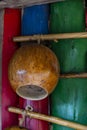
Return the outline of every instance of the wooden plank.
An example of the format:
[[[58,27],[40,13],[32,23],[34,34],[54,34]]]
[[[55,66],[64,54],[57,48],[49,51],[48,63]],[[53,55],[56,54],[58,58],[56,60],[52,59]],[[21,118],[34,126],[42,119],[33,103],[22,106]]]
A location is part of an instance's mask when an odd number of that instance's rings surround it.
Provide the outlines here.
[[[18,122],[17,117],[16,115],[10,114],[7,110],[8,106],[12,105],[13,106],[17,106],[19,102],[18,96],[15,94],[11,88],[8,78],[8,68],[9,62],[13,54],[17,48],[17,45],[12,41],[12,37],[15,35],[19,35],[20,33],[20,29],[21,13],[19,9],[18,10],[16,9],[5,9],[4,20],[3,38],[3,42],[2,57],[2,129],[0,130],[4,130],[7,127],[13,125],[17,125]]]
[[[4,10],[2,10],[4,9],[0,10],[0,130],[2,130],[2,120],[1,122],[2,115],[1,117],[2,113],[1,115],[2,111],[1,108],[2,102],[1,104],[2,94],[2,49],[3,35],[3,22]]]
[[[25,8],[23,11],[22,26],[22,35],[37,34],[44,34],[46,33],[47,35],[48,31],[48,24],[49,10],[48,5],[39,5],[41,6],[36,6]],[[26,106],[31,106],[34,110],[35,111],[45,114],[48,114],[48,98],[44,99],[45,100],[35,101],[25,100],[21,98],[20,99],[20,107],[22,108],[26,108]],[[23,125],[28,129],[33,130],[45,130],[43,129],[48,130],[49,128],[49,124],[47,122],[40,120],[39,120],[28,118],[27,117]]]
[[[51,97],[51,111],[53,116],[57,116],[64,119],[80,123],[80,124],[87,125],[87,82],[87,78],[83,79],[83,78],[74,79],[76,78],[70,79],[60,79],[60,80],[56,88],[52,94]],[[84,4],[84,0],[66,0],[68,1],[57,3],[59,4],[52,4],[51,7],[51,29],[51,33],[57,33],[84,32],[85,30],[85,15]],[[87,66],[86,62],[87,52],[87,39],[66,39],[62,40],[59,40],[58,44],[52,43],[52,48],[55,53],[59,59],[61,73],[78,73],[85,72],[87,71],[86,66]],[[72,129],[65,127],[53,124],[53,130],[72,130]]]
[[[1,95],[2,83],[1,85],[2,77],[1,79],[2,75],[2,49],[3,35],[3,22],[4,10],[0,10],[0,107],[1,105]]]
[[[0,4],[0,8],[7,7],[11,7],[9,8],[17,7],[15,8],[20,7],[25,7],[26,5],[26,7],[34,5],[38,5],[43,4],[56,2],[63,1],[65,0],[3,0],[5,1],[1,1]]]
[[[0,9],[5,8],[7,4],[6,2],[2,1],[0,1]]]

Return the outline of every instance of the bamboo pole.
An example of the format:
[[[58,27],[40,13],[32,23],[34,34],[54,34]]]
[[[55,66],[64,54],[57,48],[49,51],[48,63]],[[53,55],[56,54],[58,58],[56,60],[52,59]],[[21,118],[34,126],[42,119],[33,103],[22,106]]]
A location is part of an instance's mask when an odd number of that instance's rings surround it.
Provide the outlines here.
[[[76,74],[62,74],[61,73],[60,78],[87,78],[87,73],[80,73]]]
[[[87,32],[80,32],[78,33],[70,33],[56,34],[51,34],[43,35],[39,35],[25,36],[18,36],[13,38],[13,41],[16,42],[21,42],[30,41],[35,40],[33,41],[38,40],[52,40],[65,39],[78,38],[87,38]]]
[[[34,112],[27,111],[23,109],[13,107],[9,107],[8,110],[10,112],[18,114],[22,114],[25,113],[25,116],[29,116],[29,117],[42,120],[57,124],[72,128],[80,130],[87,130],[87,126],[86,126],[72,122],[65,120],[55,117],[49,116],[42,114],[41,114]]]

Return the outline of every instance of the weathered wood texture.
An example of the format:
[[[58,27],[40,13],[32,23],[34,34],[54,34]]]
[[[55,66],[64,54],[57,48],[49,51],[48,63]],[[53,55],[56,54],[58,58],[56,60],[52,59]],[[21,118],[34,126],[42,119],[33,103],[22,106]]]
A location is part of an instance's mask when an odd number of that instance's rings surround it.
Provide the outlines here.
[[[52,93],[51,98],[51,113],[53,116],[57,116],[62,118],[65,119],[74,121],[82,124],[87,125],[87,101],[87,79],[83,79],[79,78],[77,79],[60,79],[60,80],[54,92]],[[52,4],[51,7],[50,22],[51,28],[50,26],[51,33],[61,33],[78,32],[80,31],[81,32],[85,31],[85,19],[84,4],[84,0],[68,0],[65,2],[61,2],[57,4]],[[77,73],[86,72],[87,70],[87,59],[87,39],[69,39],[65,40],[59,40],[58,44],[54,43],[51,43],[52,47],[53,50],[59,59],[61,73]],[[68,128],[53,124],[52,126],[53,130],[73,130]]]
[[[47,5],[42,5],[30,7],[24,9],[23,12],[22,21],[21,26],[22,24],[21,33],[22,35],[26,35],[39,34],[47,34],[48,32],[48,24],[49,12],[49,8],[47,7],[50,7],[46,4]],[[24,100],[23,98],[19,98],[20,108],[26,108],[27,105],[27,107],[30,106],[33,108],[34,112],[35,111],[39,113],[39,112],[44,114],[48,114],[48,98],[43,99],[45,100],[36,101]],[[23,125],[25,127],[29,129],[30,130],[49,130],[49,123],[41,120],[33,119],[26,117],[25,121]],[[25,43],[21,44],[21,47],[23,44]]]
[[[10,59],[15,51],[16,51],[17,47],[17,45],[11,40],[14,35],[19,35],[20,33],[21,13],[20,9],[5,9],[4,13],[4,17],[3,20],[4,18],[3,29],[3,36],[2,53],[2,106],[1,104],[2,110],[2,129],[0,129],[0,130],[4,130],[6,128],[10,126],[17,125],[18,123],[18,117],[15,115],[10,114],[7,110],[7,107],[11,105],[16,106],[18,105],[19,101],[18,97],[13,91],[11,88],[8,78],[8,66]]]
[[[18,7],[23,7],[27,6],[38,5],[43,4],[56,2],[61,1],[65,1],[63,0],[3,0],[5,1],[1,1],[0,4],[0,8],[9,7],[11,8],[15,7],[13,8]]]
[[[0,10],[0,130],[2,129],[1,122],[1,97],[2,83],[2,47],[3,33],[3,22],[4,10]]]

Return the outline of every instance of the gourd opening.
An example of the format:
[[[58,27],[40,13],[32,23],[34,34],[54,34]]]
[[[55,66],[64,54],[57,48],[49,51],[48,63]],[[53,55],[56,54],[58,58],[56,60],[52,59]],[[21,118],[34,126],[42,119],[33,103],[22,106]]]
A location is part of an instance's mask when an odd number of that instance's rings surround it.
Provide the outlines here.
[[[35,100],[39,100],[43,99],[48,96],[48,94],[46,90],[41,87],[34,85],[25,85],[27,86],[22,86],[17,88],[16,92],[19,96],[25,98],[23,99]]]

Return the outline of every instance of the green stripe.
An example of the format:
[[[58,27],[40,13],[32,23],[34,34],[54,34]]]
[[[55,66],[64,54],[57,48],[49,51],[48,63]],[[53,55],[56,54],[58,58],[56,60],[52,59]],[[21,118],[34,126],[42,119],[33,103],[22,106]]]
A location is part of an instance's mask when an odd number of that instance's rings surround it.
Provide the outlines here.
[[[83,79],[79,78],[81,79],[61,79],[58,84],[54,92],[52,93],[51,98],[51,111],[53,116],[57,116],[71,121],[79,122],[79,123],[87,125],[87,79]],[[56,3],[51,5],[51,29],[51,33],[56,33],[75,32],[80,32],[85,31],[85,15],[84,1],[82,0],[67,0],[64,2]],[[86,72],[87,70],[87,39],[68,39],[66,40],[59,40],[58,43],[52,43],[52,48],[55,53],[59,59],[61,71],[61,73],[75,73]],[[54,124],[53,126],[53,130],[72,130],[72,129],[60,126]]]

